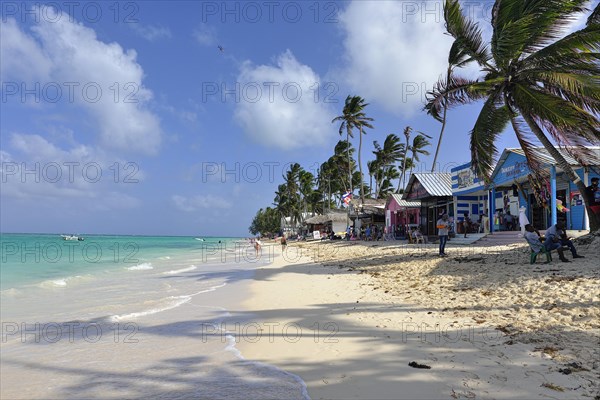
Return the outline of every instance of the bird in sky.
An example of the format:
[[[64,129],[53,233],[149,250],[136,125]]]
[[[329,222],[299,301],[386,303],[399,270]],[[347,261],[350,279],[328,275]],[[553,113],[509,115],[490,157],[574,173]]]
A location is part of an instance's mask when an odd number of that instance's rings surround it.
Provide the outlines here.
[[[222,52],[224,52],[224,48],[220,45],[218,45],[218,49]]]

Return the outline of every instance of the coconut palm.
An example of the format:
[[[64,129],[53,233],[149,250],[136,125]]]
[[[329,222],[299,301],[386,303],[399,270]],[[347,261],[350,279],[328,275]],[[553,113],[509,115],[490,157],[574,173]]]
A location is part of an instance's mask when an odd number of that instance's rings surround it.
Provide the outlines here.
[[[405,153],[405,145],[400,142],[400,138],[394,134],[388,134],[384,142],[383,147],[376,141],[373,142],[375,149],[374,153],[376,157],[375,161],[375,165],[377,169],[376,178],[376,187],[375,198],[379,198],[381,184],[384,178],[389,176],[389,170],[391,169],[395,170],[394,165],[399,161],[400,161]]]
[[[432,138],[431,137],[421,132],[413,138],[412,146],[410,146],[411,156],[410,161],[411,159],[411,165],[410,170],[408,175],[409,179],[412,174],[413,169],[416,163],[420,161],[419,155],[430,155],[429,151],[424,149],[432,144],[427,140]]]
[[[341,136],[346,129],[347,139],[349,143],[349,138],[353,136],[352,130],[356,128],[359,130],[358,164],[360,175],[360,190],[361,202],[364,202],[364,190],[361,158],[362,142],[362,136],[364,132],[364,128],[374,128],[369,122],[374,120],[366,116],[363,109],[369,104],[364,102],[363,98],[359,96],[347,96],[343,110],[343,114],[333,119],[332,122],[342,121],[339,129],[339,133]],[[348,153],[348,159],[349,171],[350,169],[350,157]],[[350,180],[352,184],[351,173],[350,176]]]
[[[367,164],[367,169],[369,173],[369,196],[370,198],[373,194],[373,176],[377,174],[380,170],[379,162],[378,162],[377,158],[374,160],[368,161]],[[377,191],[377,187],[375,187],[375,192]],[[377,185],[377,181],[376,179],[376,183]]]
[[[454,69],[463,67],[474,60],[474,58],[469,56],[461,47],[461,41],[456,40],[451,47],[448,57],[448,65],[445,79],[445,83],[450,82]],[[446,104],[447,100],[445,95],[444,95],[441,103],[442,115],[435,118],[440,121],[442,125],[441,126],[435,153],[434,155],[431,172],[435,172],[436,165],[446,125],[447,115],[447,106]],[[444,11],[448,11],[447,7]]]
[[[586,27],[565,36],[564,29],[578,14],[586,11],[586,0],[497,0],[493,6],[491,23],[493,31],[489,46],[484,43],[479,26],[464,16],[458,0],[447,0],[444,6],[446,29],[455,39],[455,49],[478,63],[485,76],[476,80],[466,79],[453,74],[445,81],[440,81],[428,95],[426,111],[440,120],[443,109],[480,100],[485,102],[470,134],[470,142],[472,165],[481,178],[489,179],[497,152],[495,141],[510,122],[532,171],[538,180],[544,179],[542,163],[534,151],[533,137],[539,141],[569,178],[583,194],[585,186],[573,169],[551,142],[550,137],[585,167],[597,162],[585,145],[600,142],[599,122],[597,117],[600,112],[600,52],[600,25],[598,21],[598,6],[590,18]],[[592,211],[588,208],[591,229],[597,230],[600,226]]]

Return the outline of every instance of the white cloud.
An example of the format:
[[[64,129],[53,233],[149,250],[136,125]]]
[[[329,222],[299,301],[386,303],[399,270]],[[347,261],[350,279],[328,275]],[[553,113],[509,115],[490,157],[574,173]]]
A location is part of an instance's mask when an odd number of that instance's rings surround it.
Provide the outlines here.
[[[162,135],[158,117],[148,110],[148,105],[153,96],[152,92],[143,85],[144,71],[136,61],[137,55],[134,50],[124,50],[118,43],[104,43],[96,37],[95,31],[66,17],[56,17],[54,9],[49,8],[45,13],[50,18],[43,18],[31,28],[33,35],[21,30],[12,18],[2,24],[2,38],[0,45],[3,75],[30,84],[37,82],[42,86],[51,83],[63,88],[61,99],[65,103],[73,102],[77,106],[84,108],[97,124],[102,147],[148,154],[156,153],[160,145]],[[74,94],[71,100],[69,93],[70,89]],[[71,90],[64,82],[70,82]]]
[[[232,202],[224,198],[214,195],[198,195],[191,197],[186,197],[178,195],[173,195],[172,200],[177,208],[186,212],[192,212],[200,210],[213,209],[228,209],[232,207]]]
[[[321,78],[308,66],[299,63],[289,49],[277,58],[274,65],[253,65],[249,62],[243,63],[238,80],[239,86],[236,90],[239,95],[239,100],[236,104],[235,117],[246,133],[257,142],[267,146],[287,150],[303,147],[323,145],[331,135],[332,127],[330,122],[334,114],[326,102],[322,92],[318,94],[317,87],[323,90]],[[232,100],[231,95],[227,100]]]
[[[143,38],[149,41],[154,41],[158,39],[165,38],[171,38],[172,36],[171,32],[168,28],[151,25],[142,25],[138,23],[130,24],[130,25],[134,32]]]
[[[0,22],[0,34],[3,40],[0,40],[0,80],[4,82],[16,79],[22,79],[28,81],[48,80],[51,72],[52,62],[44,53],[39,43],[34,40],[31,36],[21,31],[16,22],[13,18],[3,19]]]
[[[200,45],[205,46],[217,46],[217,37],[215,29],[207,25],[202,25],[193,31],[193,36]]]
[[[73,206],[79,209],[114,209],[133,208],[139,205],[139,200],[132,196],[122,192],[133,188],[136,182],[143,180],[143,173],[123,160],[111,159],[101,150],[76,143],[67,149],[63,149],[39,135],[15,133],[10,136],[9,144],[11,152],[1,151],[0,156],[2,163],[2,186],[1,197],[6,198],[15,198],[25,201],[31,200],[36,201],[42,200],[61,204],[65,207]]]
[[[341,72],[354,91],[369,102],[375,101],[389,111],[409,117],[422,109],[425,99],[425,94],[447,69],[447,56],[453,39],[445,34],[441,1],[415,2],[391,1],[378,1],[375,6],[369,1],[354,1],[340,15],[340,22],[346,36],[344,44],[348,67]]]

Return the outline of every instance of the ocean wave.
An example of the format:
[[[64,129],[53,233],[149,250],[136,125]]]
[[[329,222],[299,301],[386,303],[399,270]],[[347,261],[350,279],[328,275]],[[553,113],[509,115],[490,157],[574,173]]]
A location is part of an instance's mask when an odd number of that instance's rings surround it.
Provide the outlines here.
[[[190,296],[172,296],[166,299],[165,299],[162,305],[143,311],[120,315],[115,315],[111,317],[111,322],[118,322],[124,320],[128,320],[135,319],[146,316],[173,309],[191,301],[192,297]]]
[[[2,290],[0,291],[0,295],[2,296],[9,297],[13,297],[18,295],[21,294],[21,291],[15,288],[7,288],[9,289]]]
[[[62,278],[54,279],[47,280],[40,283],[36,286],[43,288],[60,288],[65,287],[71,282],[76,280],[80,280],[88,278],[89,280],[90,276],[89,275],[85,276],[79,275],[71,276]]]
[[[149,270],[153,269],[153,267],[151,263],[143,263],[130,267],[128,267],[127,270],[135,271],[140,270]]]
[[[172,258],[169,256],[163,256],[158,258],[161,260],[168,260]]]
[[[143,311],[119,315],[115,315],[110,318],[112,322],[117,322],[123,320],[128,320],[146,316],[173,309],[191,301],[194,296],[204,293],[211,292],[226,285],[226,283],[224,283],[192,294],[179,296],[172,296],[158,302],[162,303],[155,307]]]
[[[168,275],[173,274],[177,274],[185,272],[188,272],[197,269],[197,267],[193,265],[192,266],[185,268],[177,270],[174,270],[163,272],[163,274]]]

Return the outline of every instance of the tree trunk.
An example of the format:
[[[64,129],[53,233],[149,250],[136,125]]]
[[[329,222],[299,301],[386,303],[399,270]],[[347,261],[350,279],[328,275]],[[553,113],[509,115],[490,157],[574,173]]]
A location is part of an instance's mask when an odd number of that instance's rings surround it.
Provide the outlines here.
[[[408,151],[409,147],[409,136],[407,136],[407,140],[405,148],[405,150],[403,158],[403,164],[401,176],[400,175],[397,191],[398,194],[400,191],[400,186],[402,182],[402,189],[405,189],[405,172],[407,156]]]
[[[349,176],[349,183],[350,191],[351,195],[353,193],[352,174],[351,164],[350,153],[350,149],[349,134],[347,131],[347,152],[348,164],[349,172],[348,170]]]
[[[589,200],[586,195],[586,186],[573,169],[560,153],[553,145],[545,135],[541,129],[534,120],[519,109],[524,119],[534,134],[554,159],[563,172],[566,173],[570,180],[575,183],[582,196],[588,215],[591,233],[600,229],[600,222],[589,206]],[[553,195],[556,196],[555,192]]]
[[[431,172],[435,172],[435,169],[438,156],[446,124],[447,106],[447,97],[448,96],[444,95],[444,103],[443,107],[444,107],[442,123],[442,127],[441,127],[435,154],[434,157]],[[451,66],[448,67],[446,83],[448,83],[450,79],[451,73]]]
[[[364,204],[364,192],[362,165],[361,159],[362,139],[363,130],[361,125],[359,129],[359,139],[358,160],[360,177],[360,181],[359,184],[360,192],[361,204]]]

